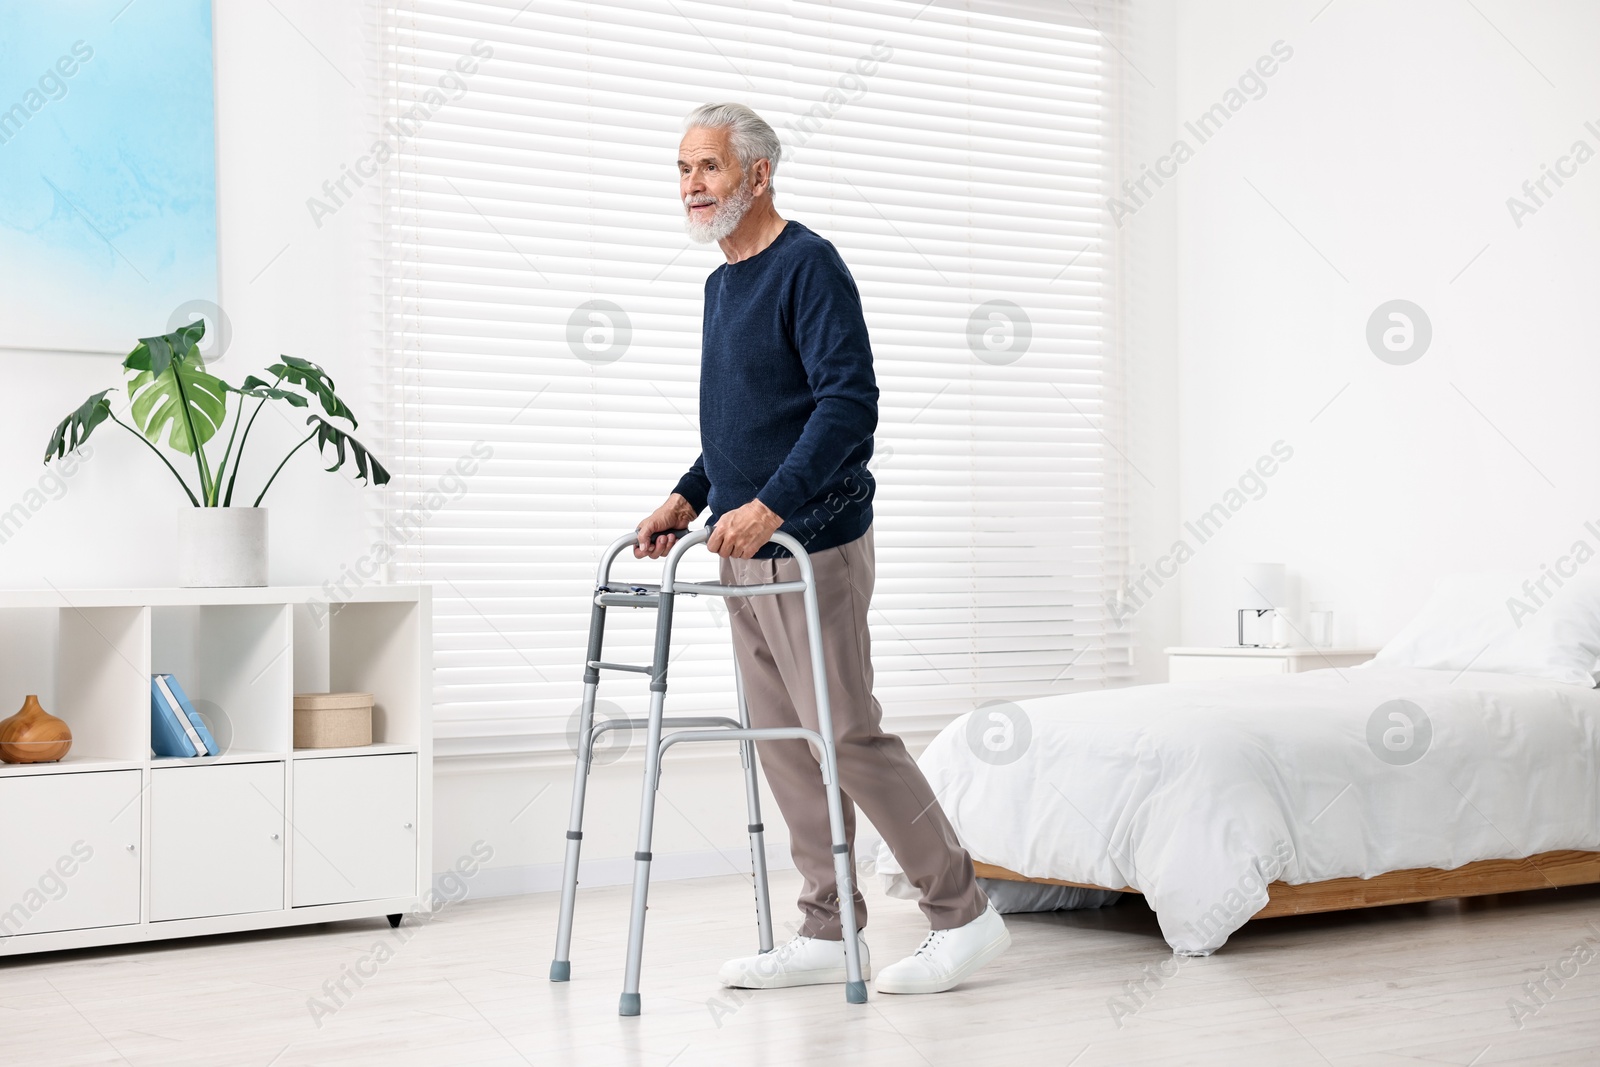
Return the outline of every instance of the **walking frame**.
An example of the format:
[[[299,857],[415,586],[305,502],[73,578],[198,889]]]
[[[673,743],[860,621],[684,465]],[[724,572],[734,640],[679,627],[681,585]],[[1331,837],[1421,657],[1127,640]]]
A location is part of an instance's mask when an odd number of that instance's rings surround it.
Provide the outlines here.
[[[846,963],[846,998],[848,1003],[866,1003],[867,997],[860,961],[851,866],[846,841],[813,567],[807,554],[796,538],[778,531],[771,540],[792,553],[800,569],[799,581],[730,586],[711,582],[678,582],[675,571],[685,551],[708,540],[709,530],[672,531],[678,538],[665,560],[660,584],[613,584],[610,579],[611,564],[622,551],[637,544],[636,532],[619,538],[606,551],[598,567],[587,654],[556,947],[549,975],[553,983],[571,980],[570,947],[578,877],[586,782],[596,741],[607,729],[644,730],[647,735],[624,987],[619,1004],[620,1016],[639,1016],[641,1009],[639,988],[650,872],[655,796],[660,780],[662,755],[676,743],[739,740],[744,772],[760,954],[774,951],[762,820],[760,815],[755,740],[805,739],[818,750],[826,791]],[[797,727],[752,728],[742,685],[735,669],[739,716],[663,716],[674,602],[678,595],[740,597],[791,593],[803,593],[817,708],[818,731]],[[606,610],[615,606],[657,610],[652,664],[645,666],[605,662],[601,657]],[[616,718],[596,725],[593,719],[600,671],[622,671],[649,675],[651,695],[648,718]]]

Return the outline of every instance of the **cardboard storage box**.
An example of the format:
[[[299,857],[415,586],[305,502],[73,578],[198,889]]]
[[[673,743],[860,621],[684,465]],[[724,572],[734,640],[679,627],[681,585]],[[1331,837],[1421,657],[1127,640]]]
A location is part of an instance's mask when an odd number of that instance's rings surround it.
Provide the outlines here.
[[[334,748],[366,746],[372,744],[372,715],[375,699],[373,693],[303,693],[294,695],[293,710],[293,743],[295,748]]]

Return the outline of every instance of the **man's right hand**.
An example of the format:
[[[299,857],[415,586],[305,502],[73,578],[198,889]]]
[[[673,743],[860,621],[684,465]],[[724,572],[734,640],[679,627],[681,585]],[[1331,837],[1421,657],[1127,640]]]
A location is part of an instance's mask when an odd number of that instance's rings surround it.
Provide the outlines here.
[[[633,550],[635,558],[659,559],[666,555],[676,542],[676,536],[664,532],[683,529],[699,515],[682,495],[674,493],[658,508],[637,526],[638,542]]]

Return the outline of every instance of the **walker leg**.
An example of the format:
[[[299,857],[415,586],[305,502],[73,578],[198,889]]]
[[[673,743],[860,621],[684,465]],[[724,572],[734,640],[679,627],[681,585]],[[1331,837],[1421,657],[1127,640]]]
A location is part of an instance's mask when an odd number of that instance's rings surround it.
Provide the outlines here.
[[[805,585],[804,596],[808,642],[811,655],[819,734],[822,740],[822,771],[825,781],[843,937],[847,963],[846,997],[849,1003],[866,1004],[867,992],[861,968],[854,897],[853,873],[845,834],[843,810],[839,784],[834,730],[832,722],[814,573],[808,556],[796,552],[800,573]]]
[[[645,753],[646,766],[642,788],[641,808],[630,919],[624,987],[619,1006],[619,1015],[636,1017],[641,1011],[639,991],[642,966],[642,950],[652,856],[651,850],[655,793],[659,782],[659,754],[660,722],[664,693],[659,691],[652,694],[651,719]]]
[[[824,772],[827,778],[826,786],[842,931],[847,963],[846,995],[849,1003],[867,1003],[867,993],[861,967],[854,897],[853,875],[845,834],[842,803],[839,790],[836,758],[831,737],[825,734]]]
[[[766,857],[764,845],[764,827],[761,819],[756,749],[754,741],[745,740],[740,743],[740,751],[745,773],[750,844],[758,929],[759,953],[767,953],[773,950],[773,934]],[[740,724],[747,729],[751,726],[747,703],[736,663],[735,672]]]
[[[619,1016],[638,1016],[641,1011],[639,990],[642,964],[642,951],[649,885],[655,795],[659,784],[661,752],[660,748],[672,614],[673,594],[661,593],[658,610],[649,717],[645,753],[645,774],[641,789],[641,804],[624,986],[619,1003]]]
[[[552,982],[569,982],[571,973],[570,950],[578,879],[586,783],[592,757],[594,707],[599,675],[597,669],[585,665],[584,692],[577,739],[578,747],[569,817],[556,948],[548,976]],[[596,604],[592,611],[588,661],[600,660],[603,638],[604,608]]]

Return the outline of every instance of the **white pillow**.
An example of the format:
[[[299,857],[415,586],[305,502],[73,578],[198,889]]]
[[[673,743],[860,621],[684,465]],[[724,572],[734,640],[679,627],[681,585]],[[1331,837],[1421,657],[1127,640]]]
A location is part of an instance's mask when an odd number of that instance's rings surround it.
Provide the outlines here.
[[[1432,596],[1420,611],[1371,661],[1374,665],[1462,671],[1469,670],[1520,675],[1594,688],[1600,664],[1600,577],[1580,573],[1558,587],[1552,575],[1541,590],[1522,572],[1476,572],[1445,575],[1437,582]]]

